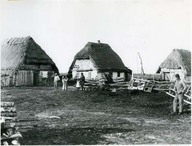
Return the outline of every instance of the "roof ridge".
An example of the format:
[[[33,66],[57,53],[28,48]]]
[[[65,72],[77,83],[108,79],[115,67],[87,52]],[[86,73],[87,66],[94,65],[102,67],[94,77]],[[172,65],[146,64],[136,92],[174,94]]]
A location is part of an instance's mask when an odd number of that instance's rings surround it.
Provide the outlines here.
[[[101,43],[95,42],[89,42],[86,44],[96,44],[100,45],[98,44],[105,45],[109,45],[107,43],[103,43],[99,42]]]
[[[16,44],[21,44],[28,41],[30,39],[34,39],[30,36],[25,36],[27,37],[15,37],[7,38],[2,41],[2,44],[7,44],[11,45]]]
[[[182,49],[175,49],[177,48],[173,49],[173,51],[183,51],[192,52],[190,50]]]

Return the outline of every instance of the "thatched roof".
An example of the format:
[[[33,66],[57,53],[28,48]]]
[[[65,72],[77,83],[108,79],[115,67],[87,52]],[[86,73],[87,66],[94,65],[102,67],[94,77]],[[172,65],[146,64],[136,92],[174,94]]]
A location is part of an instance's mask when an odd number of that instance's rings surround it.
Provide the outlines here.
[[[27,36],[29,37],[14,38],[8,39],[4,41],[1,47],[1,70],[13,70],[18,69],[20,65],[33,65],[37,64],[44,65],[52,65],[58,72],[58,70],[55,64],[50,57],[46,54],[44,50],[42,50],[40,46],[31,38],[33,37]]]
[[[114,52],[108,44],[100,43],[98,43],[88,42],[82,50],[81,50],[75,55],[74,60],[71,67],[72,70],[73,65],[77,59],[90,59],[93,61],[94,65],[95,68],[101,71],[107,71],[111,70],[118,71],[122,71],[131,72],[131,70],[126,67],[119,56]]]
[[[173,69],[177,69],[184,68],[182,69],[186,70],[187,75],[191,76],[191,52],[187,50],[179,49],[174,49],[165,60],[159,67],[158,71],[156,72],[160,74],[161,68]]]

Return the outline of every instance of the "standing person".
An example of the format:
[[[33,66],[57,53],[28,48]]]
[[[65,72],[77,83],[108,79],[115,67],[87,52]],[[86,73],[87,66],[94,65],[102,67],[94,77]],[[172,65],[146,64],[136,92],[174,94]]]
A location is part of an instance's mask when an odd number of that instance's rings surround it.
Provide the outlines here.
[[[55,73],[54,80],[54,90],[57,91],[58,87],[58,82],[60,79],[57,73]]]
[[[179,115],[182,114],[183,107],[183,103],[184,91],[186,90],[186,86],[184,82],[182,81],[181,80],[179,74],[177,74],[175,75],[176,79],[175,86],[174,85],[174,90],[176,94],[174,99],[173,102],[173,114],[176,114],[177,107],[177,103],[179,99],[179,113],[178,113]]]
[[[84,90],[85,77],[83,73],[81,73],[80,82],[81,90]]]
[[[63,76],[62,79],[63,87],[62,85],[62,90],[67,90],[68,86],[67,84],[68,80],[67,76]]]

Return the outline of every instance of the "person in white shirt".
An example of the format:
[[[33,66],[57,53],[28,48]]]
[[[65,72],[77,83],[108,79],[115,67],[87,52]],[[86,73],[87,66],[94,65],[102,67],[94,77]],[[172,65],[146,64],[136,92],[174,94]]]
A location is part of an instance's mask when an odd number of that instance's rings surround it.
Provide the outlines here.
[[[62,79],[63,87],[62,85],[62,90],[67,90],[68,86],[67,84],[68,80],[67,76],[63,76]]]
[[[54,80],[54,90],[56,91],[58,88],[58,82],[60,79],[58,75],[56,74],[58,73],[55,73]]]

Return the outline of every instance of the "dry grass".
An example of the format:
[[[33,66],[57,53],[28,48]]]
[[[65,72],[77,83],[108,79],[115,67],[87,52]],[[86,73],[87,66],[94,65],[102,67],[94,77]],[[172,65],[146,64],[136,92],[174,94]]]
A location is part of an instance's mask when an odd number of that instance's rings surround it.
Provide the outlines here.
[[[54,92],[52,88],[48,87],[28,88],[6,88],[1,90],[2,97],[2,101],[14,101],[17,107],[18,115],[18,124],[23,135],[23,138],[20,143],[24,145],[30,144],[45,145],[50,144],[100,144],[191,144],[191,118],[190,114],[184,114],[180,116],[170,116],[172,98],[163,93],[139,93],[131,94],[125,91],[114,93],[108,92],[86,91],[78,91]]]

